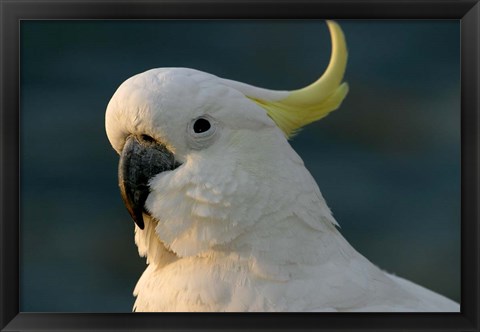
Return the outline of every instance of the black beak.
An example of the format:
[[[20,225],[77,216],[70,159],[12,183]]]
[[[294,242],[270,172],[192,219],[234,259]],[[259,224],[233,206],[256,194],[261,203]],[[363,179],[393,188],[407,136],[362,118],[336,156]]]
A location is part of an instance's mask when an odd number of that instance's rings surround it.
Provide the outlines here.
[[[181,165],[175,161],[173,153],[168,150],[165,146],[155,141],[148,136],[144,135],[139,137],[130,136],[127,140],[120,156],[118,176],[121,194],[128,211],[133,219],[140,229],[144,229],[143,213],[146,212],[144,205],[150,192],[150,189],[148,184],[150,179],[159,173],[176,168]]]

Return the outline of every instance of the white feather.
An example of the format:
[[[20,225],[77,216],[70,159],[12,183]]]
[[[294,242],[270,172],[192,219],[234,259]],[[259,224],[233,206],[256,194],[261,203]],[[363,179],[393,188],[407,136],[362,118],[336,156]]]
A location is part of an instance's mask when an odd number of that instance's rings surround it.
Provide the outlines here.
[[[323,198],[317,185],[299,157],[288,143],[284,135],[262,108],[245,96],[238,88],[260,98],[282,98],[286,92],[273,92],[218,78],[212,75],[189,69],[171,68],[148,71],[128,80],[118,89],[108,106],[106,118],[107,134],[114,148],[120,153],[127,135],[148,134],[169,147],[182,165],[175,170],[158,174],[149,183],[151,192],[145,204],[151,218],[145,215],[145,230],[135,229],[135,239],[141,255],[147,257],[149,264],[134,290],[136,311],[450,311],[459,312],[459,304],[401,278],[383,272],[351,247],[336,229],[337,224]],[[192,148],[187,130],[189,122],[200,115],[208,115],[218,122],[218,137],[204,148]]]

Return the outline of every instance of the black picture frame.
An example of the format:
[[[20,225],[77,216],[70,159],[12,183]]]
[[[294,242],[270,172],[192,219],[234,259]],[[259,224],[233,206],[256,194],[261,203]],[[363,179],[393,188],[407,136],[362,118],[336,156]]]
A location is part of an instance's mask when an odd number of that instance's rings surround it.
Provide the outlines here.
[[[360,0],[298,1],[206,1],[110,1],[0,0],[1,44],[1,84],[0,95],[1,105],[0,184],[1,237],[0,282],[0,331],[74,331],[111,330],[117,331],[144,330],[321,330],[416,330],[479,331],[479,206],[479,117],[480,5],[477,0],[428,0],[410,1],[390,0],[364,1]],[[291,313],[224,313],[220,314],[200,313],[143,313],[127,314],[19,313],[19,31],[21,20],[41,19],[188,19],[374,19],[457,19],[461,21],[461,146],[462,161],[461,168],[461,254],[461,313]]]

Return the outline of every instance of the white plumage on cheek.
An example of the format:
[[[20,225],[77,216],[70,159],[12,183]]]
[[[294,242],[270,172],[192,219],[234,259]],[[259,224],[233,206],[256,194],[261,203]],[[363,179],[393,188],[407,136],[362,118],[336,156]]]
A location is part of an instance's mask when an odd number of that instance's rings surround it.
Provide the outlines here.
[[[205,158],[198,154],[190,156],[183,165],[174,171],[162,173],[153,179],[150,184],[152,191],[146,203],[147,210],[158,220],[157,233],[162,242],[181,257],[196,255],[209,249],[215,245],[228,242],[239,235],[251,226],[260,218],[263,206],[256,204],[257,208],[252,208],[254,198],[259,188],[252,177],[238,166],[235,160],[224,159],[220,165],[215,159]]]

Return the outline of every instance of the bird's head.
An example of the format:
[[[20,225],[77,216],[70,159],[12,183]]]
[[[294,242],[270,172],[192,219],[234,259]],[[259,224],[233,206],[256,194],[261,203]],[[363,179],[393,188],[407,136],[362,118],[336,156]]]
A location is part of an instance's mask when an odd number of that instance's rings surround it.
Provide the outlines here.
[[[287,174],[275,174],[285,159],[294,158],[286,139],[303,126],[325,116],[340,105],[348,90],[348,86],[342,82],[347,56],[344,34],[336,23],[329,21],[328,25],[332,36],[332,54],[329,66],[320,79],[305,88],[292,91],[273,91],[225,79],[196,70],[183,68],[163,68],[150,70],[129,78],[117,90],[108,104],[106,115],[106,131],[111,144],[120,156],[118,176],[120,189],[125,205],[139,229],[144,229],[146,219],[154,221],[157,235],[165,246],[181,256],[197,254],[213,246],[228,242],[252,226],[264,211],[256,205],[259,197],[269,197],[275,186],[271,181],[278,182]]]

